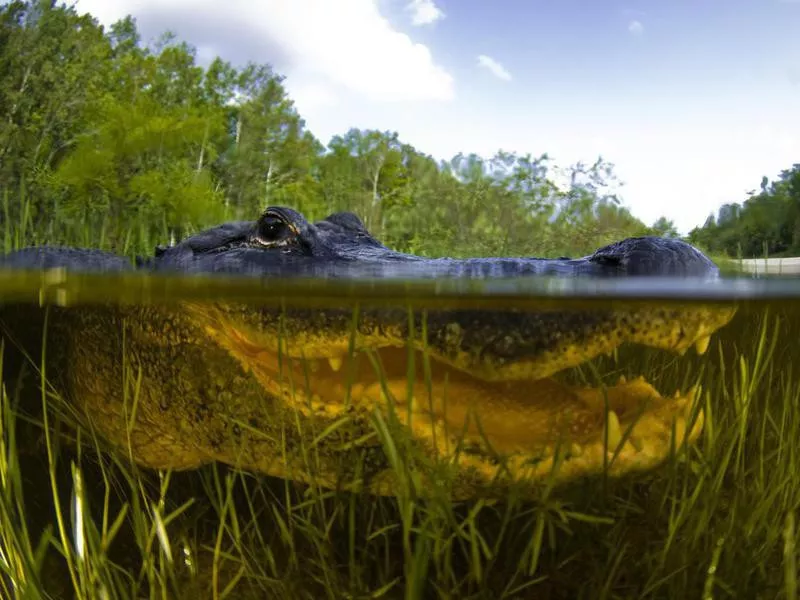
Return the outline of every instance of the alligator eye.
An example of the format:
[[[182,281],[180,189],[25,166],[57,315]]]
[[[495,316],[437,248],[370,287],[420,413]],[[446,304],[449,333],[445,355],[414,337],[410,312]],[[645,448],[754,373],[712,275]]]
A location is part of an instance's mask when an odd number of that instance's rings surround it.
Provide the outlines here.
[[[265,247],[270,247],[283,246],[290,243],[294,233],[284,220],[272,215],[265,215],[260,221],[256,232],[252,239],[256,243]]]
[[[259,235],[266,241],[277,241],[286,231],[286,224],[281,220],[274,217],[267,217],[261,225]]]

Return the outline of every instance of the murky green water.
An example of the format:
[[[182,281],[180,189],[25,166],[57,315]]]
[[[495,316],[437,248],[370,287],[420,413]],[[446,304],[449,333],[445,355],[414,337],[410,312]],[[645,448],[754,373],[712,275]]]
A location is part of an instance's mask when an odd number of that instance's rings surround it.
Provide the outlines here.
[[[800,375],[796,366],[800,331],[800,279],[739,279],[713,281],[536,279],[499,281],[293,280],[0,272],[0,317],[4,331],[3,508],[0,523],[5,588],[51,589],[68,598],[75,588],[94,598],[104,589],[111,597],[213,597],[227,589],[236,597],[415,597],[514,598],[791,597],[796,593],[796,515],[800,500]],[[679,353],[613,338],[623,322],[630,337],[659,322],[662,334],[679,311],[702,333],[722,311],[736,313],[704,342]],[[617,339],[601,353],[541,377],[534,360],[515,368],[517,352],[539,353],[538,335],[568,359],[595,339]],[[541,423],[558,423],[568,413],[585,424],[568,443],[555,442]],[[685,423],[676,427],[676,402],[684,402]],[[654,409],[648,422],[630,403]],[[683,340],[691,328],[685,324],[669,334]],[[598,431],[605,446],[593,455]],[[41,394],[42,363],[49,384]],[[579,328],[596,333],[570,337]]]

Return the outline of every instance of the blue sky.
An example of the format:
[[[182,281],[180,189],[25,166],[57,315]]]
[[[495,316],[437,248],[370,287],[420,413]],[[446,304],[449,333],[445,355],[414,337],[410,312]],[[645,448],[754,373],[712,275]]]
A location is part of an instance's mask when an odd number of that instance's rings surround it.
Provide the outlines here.
[[[537,155],[546,152],[562,167],[579,160],[591,162],[600,154],[615,165],[623,203],[648,224],[665,214],[684,232],[701,223],[724,202],[743,201],[764,175],[771,177],[800,160],[800,0],[549,0],[249,0],[77,0],[77,7],[107,24],[129,13],[135,16],[145,39],[152,39],[168,28],[197,47],[201,59],[219,55],[237,65],[249,60],[270,63],[287,78],[286,85],[312,132],[324,142],[351,127],[397,130],[402,140],[437,158],[449,158],[460,151],[489,155],[500,149]]]

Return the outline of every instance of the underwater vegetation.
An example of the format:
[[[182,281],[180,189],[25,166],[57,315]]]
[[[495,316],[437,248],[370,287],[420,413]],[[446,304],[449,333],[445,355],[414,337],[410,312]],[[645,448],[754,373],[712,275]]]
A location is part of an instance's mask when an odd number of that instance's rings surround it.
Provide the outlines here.
[[[33,330],[50,333],[26,358],[14,349],[15,339],[4,339],[1,538],[4,594],[28,597],[404,597],[526,598],[741,597],[796,597],[796,542],[798,398],[800,384],[793,361],[800,320],[790,301],[664,301],[662,310],[691,309],[709,315],[725,307],[736,315],[693,350],[682,353],[626,342],[552,375],[553,386],[606,391],[595,397],[612,403],[615,389],[645,380],[665,397],[692,395],[692,444],[674,443],[659,462],[643,470],[614,471],[615,459],[637,449],[635,416],[620,419],[619,438],[603,403],[597,430],[607,448],[605,465],[574,476],[559,478],[560,469],[581,455],[555,447],[533,464],[546,464],[533,481],[505,476],[513,462],[499,460],[488,479],[465,478],[465,465],[507,452],[479,442],[502,441],[505,422],[482,432],[477,418],[472,446],[445,457],[463,467],[444,469],[402,430],[408,402],[384,403],[419,386],[458,390],[458,373],[435,362],[436,348],[367,348],[349,362],[346,344],[341,365],[324,353],[297,359],[278,346],[268,360],[281,360],[291,392],[289,410],[261,443],[288,473],[206,455],[195,465],[180,465],[183,455],[174,451],[175,469],[145,467],[97,426],[98,411],[82,412],[64,399],[57,367],[58,356],[81,360],[103,393],[114,393],[129,410],[118,434],[135,441],[137,417],[145,416],[142,439],[170,448],[168,416],[146,415],[146,353],[136,352],[136,334],[156,322],[162,339],[176,335],[198,354],[160,352],[174,368],[163,381],[182,382],[167,398],[186,401],[194,391],[185,382],[241,379],[236,390],[217,389],[217,401],[234,408],[264,373],[241,370],[242,361],[178,334],[174,323],[143,320],[142,315],[188,315],[204,329],[254,311],[256,291],[228,282],[228,297],[220,298],[220,290],[166,282],[89,284],[77,276],[45,290],[45,305],[19,305],[42,316]],[[416,323],[414,315],[475,314],[485,317],[517,314],[517,323],[532,315],[568,311],[589,316],[613,309],[646,314],[659,304],[615,297],[538,299],[523,295],[460,294],[445,298],[426,289],[403,296],[396,290],[356,289],[345,300],[330,289],[287,285],[280,293],[282,307],[261,306],[260,315],[282,315],[283,332],[293,322],[284,315],[350,315],[341,325],[342,340],[370,314],[402,315],[407,323]],[[331,388],[330,376],[350,372],[356,368],[350,392],[370,373],[381,389],[365,412],[337,410],[322,425],[312,419],[314,396]],[[73,355],[58,337],[58,310],[80,323],[86,356]],[[110,312],[125,315],[101,335],[90,335]],[[388,474],[392,485],[379,489],[364,484],[377,472]],[[128,302],[85,303],[88,297],[108,297],[111,289]],[[204,448],[203,432],[195,428],[187,446]],[[258,432],[243,422],[239,436],[253,440]],[[41,277],[17,286],[39,293]],[[403,330],[413,339],[420,329]]]

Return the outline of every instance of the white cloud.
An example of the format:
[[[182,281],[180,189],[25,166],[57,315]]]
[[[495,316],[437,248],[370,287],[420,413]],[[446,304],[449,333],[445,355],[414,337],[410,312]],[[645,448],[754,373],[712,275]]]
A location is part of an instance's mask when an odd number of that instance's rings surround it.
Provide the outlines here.
[[[412,24],[416,26],[428,25],[445,17],[445,13],[437,6],[433,0],[411,0],[407,6],[406,9],[412,13]]]
[[[415,42],[407,35],[395,29],[378,11],[379,0],[261,0],[256,3],[249,0],[155,0],[77,0],[78,11],[89,11],[106,25],[130,12],[139,23],[159,30],[146,32],[146,39],[168,29],[175,31],[179,37],[197,45],[210,44],[223,58],[271,63],[277,71],[287,75],[287,85],[291,91],[293,80],[315,81],[316,85],[337,87],[373,101],[447,101],[455,97],[453,76],[435,62],[427,46]]]
[[[321,0],[263,0],[258,6],[263,16],[258,25],[302,66],[303,70],[325,76],[336,83],[373,99],[394,101],[413,100],[447,100],[453,97],[453,77],[435,63],[428,48],[421,44],[414,43],[408,35],[394,30],[387,20],[381,16],[374,0],[352,0],[332,2]]]
[[[644,31],[644,27],[640,20],[631,20],[628,25],[628,31],[633,35],[637,36],[642,35]]]
[[[498,78],[505,81],[510,81],[512,77],[508,70],[500,63],[494,59],[486,55],[478,55],[477,62],[480,67],[485,68]]]

